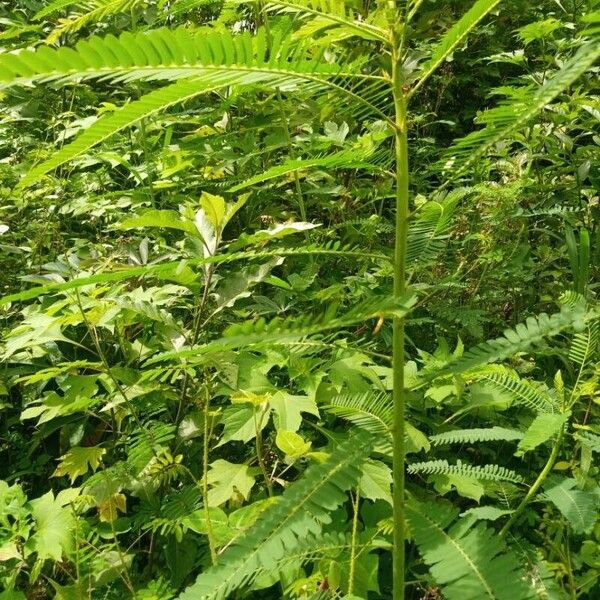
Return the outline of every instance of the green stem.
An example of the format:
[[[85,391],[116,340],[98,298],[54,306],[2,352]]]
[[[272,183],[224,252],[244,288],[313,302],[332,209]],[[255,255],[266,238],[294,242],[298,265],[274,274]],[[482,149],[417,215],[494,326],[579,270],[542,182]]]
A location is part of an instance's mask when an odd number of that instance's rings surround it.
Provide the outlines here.
[[[203,469],[202,484],[203,502],[207,527],[207,534],[212,564],[215,565],[218,561],[216,546],[208,502],[208,494],[209,490],[208,485],[209,449],[210,434],[209,421],[210,413],[209,409],[210,403],[210,391],[206,388],[204,407],[203,458]]]
[[[293,161],[296,157],[287,117],[284,110],[283,101],[280,90],[277,90],[278,106],[279,110],[288,148],[288,154]],[[299,210],[302,221],[306,221],[307,217],[306,208],[298,171],[299,170],[294,170],[294,177],[295,187]]]
[[[357,545],[358,523],[359,511],[360,495],[359,490],[357,487],[353,503],[353,510],[352,533],[350,555],[349,576],[348,591],[348,595],[352,596],[354,589],[355,569],[357,554]]]
[[[405,594],[405,411],[404,365],[405,330],[403,318],[394,317],[393,326],[393,438],[393,503],[394,525],[393,548],[393,600],[404,600]],[[406,291],[406,250],[409,209],[409,177],[406,99],[403,90],[403,80],[399,52],[401,41],[398,25],[395,25],[392,37],[392,81],[395,112],[396,208],[396,219],[393,290],[395,298],[400,298]]]
[[[192,348],[197,344],[203,324],[201,319],[208,297],[216,265],[209,265],[207,271],[205,283],[202,296],[196,306],[194,313],[192,327],[192,331],[190,347]],[[183,417],[183,413],[185,405],[189,381],[189,375],[187,369],[184,373],[175,421],[178,425]]]
[[[262,433],[262,425],[264,414],[264,410],[261,412],[260,421],[257,421],[257,410],[255,406],[253,406],[253,413],[255,428],[255,444],[258,463],[264,479],[269,497],[273,497],[273,487],[271,479],[265,464],[263,454]]]
[[[510,518],[500,531],[500,535],[504,537],[512,526],[521,516],[527,506],[544,482],[554,466],[559,454],[564,436],[564,426],[558,436],[555,444],[545,466],[517,508],[512,514]]]

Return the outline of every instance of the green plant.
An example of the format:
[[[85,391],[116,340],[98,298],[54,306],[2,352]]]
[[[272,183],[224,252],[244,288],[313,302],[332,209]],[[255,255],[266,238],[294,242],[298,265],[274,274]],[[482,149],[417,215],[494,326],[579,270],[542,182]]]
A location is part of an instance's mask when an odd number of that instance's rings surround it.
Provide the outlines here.
[[[44,207],[33,223],[48,221],[71,236],[46,251],[43,243],[12,247],[28,255],[35,285],[22,291],[11,284],[3,301],[10,323],[5,337],[6,393],[21,394],[9,427],[35,442],[17,469],[33,481],[36,472],[66,479],[65,502],[43,493],[31,510],[50,502],[76,540],[41,542],[27,553],[28,524],[6,535],[19,569],[4,581],[9,589],[35,585],[44,568],[48,584],[64,595],[126,592],[139,597],[171,597],[191,583],[182,597],[228,597],[278,585],[279,597],[308,597],[309,593],[417,597],[418,587],[407,590],[407,571],[433,595],[435,582],[447,597],[542,598],[547,572],[527,585],[510,538],[514,524],[536,519],[532,503],[556,508],[565,521],[543,520],[562,539],[549,549],[566,569],[562,586],[575,598],[580,585],[569,552],[568,534],[592,535],[597,489],[589,456],[596,451],[589,422],[595,404],[597,333],[591,222],[567,228],[566,247],[575,291],[551,317],[546,314],[558,294],[552,279],[509,329],[492,310],[498,300],[485,278],[527,285],[524,253],[499,250],[506,232],[539,237],[540,274],[551,269],[565,243],[562,235],[546,248],[547,231],[526,223],[538,214],[513,215],[519,194],[545,188],[519,169],[519,155],[544,155],[538,125],[562,110],[565,99],[600,55],[592,2],[587,23],[573,22],[570,42],[558,43],[561,59],[513,85],[478,85],[478,93],[506,98],[478,115],[472,132],[470,107],[455,112],[465,135],[439,151],[412,133],[428,126],[429,102],[452,60],[470,60],[461,49],[491,21],[501,22],[508,10],[500,0],[477,0],[469,9],[446,2],[440,32],[430,24],[432,7],[420,0],[373,6],[334,2],[212,3],[181,0],[177,2],[58,2],[33,7],[47,43],[0,54],[0,75],[9,108],[18,105],[19,87],[45,84],[60,91],[65,123],[56,151],[35,145],[36,128],[22,139],[24,178],[6,194],[17,207]],[[524,24],[513,14],[524,48],[548,43],[561,27],[559,19]],[[581,464],[568,464],[572,477],[554,478],[567,443],[581,450]],[[439,335],[464,335],[491,340],[451,352]],[[382,592],[377,578],[382,549],[391,551],[392,574]],[[29,524],[33,513],[19,501],[11,518]],[[100,568],[85,552],[98,547],[109,566]],[[453,503],[431,503],[429,487],[437,494],[455,494]],[[499,539],[481,520],[505,519]],[[59,562],[63,554],[76,571],[67,584]],[[6,129],[19,137],[18,121],[7,108]],[[405,548],[414,541],[430,574]],[[468,449],[468,460],[454,459],[452,445]],[[496,504],[460,511],[485,496]],[[527,576],[548,561],[528,558]],[[560,335],[576,330],[570,354]],[[337,417],[352,423],[358,435],[339,428]],[[514,457],[491,449],[515,443]],[[15,24],[14,39],[33,33]],[[73,124],[70,109],[87,113]],[[521,458],[533,455],[531,473]],[[496,56],[514,67],[518,58]],[[567,384],[556,364],[563,358]]]

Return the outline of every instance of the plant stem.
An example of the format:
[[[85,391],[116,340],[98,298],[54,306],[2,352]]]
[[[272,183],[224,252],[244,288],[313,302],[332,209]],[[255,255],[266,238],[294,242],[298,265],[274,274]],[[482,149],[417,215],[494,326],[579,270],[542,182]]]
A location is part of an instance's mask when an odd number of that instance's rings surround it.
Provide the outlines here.
[[[559,454],[564,436],[564,426],[559,433],[551,453],[544,467],[531,487],[528,492],[510,518],[503,527],[500,532],[500,536],[505,536],[511,527],[520,517],[529,503],[546,479],[548,475],[554,466]]]
[[[218,561],[216,546],[208,502],[208,478],[209,456],[209,440],[210,436],[209,419],[210,393],[207,387],[205,393],[204,409],[203,456],[203,469],[202,484],[203,502],[207,527],[207,534],[209,545],[212,565],[215,565]]]
[[[288,148],[288,154],[293,161],[296,157],[287,117],[285,113],[283,105],[283,99],[280,90],[277,90],[278,106],[279,110]],[[302,221],[306,221],[307,217],[305,202],[299,177],[298,170],[294,170],[294,177],[295,187],[298,205]]]
[[[269,474],[264,461],[262,441],[262,424],[264,416],[264,410],[261,411],[260,421],[257,421],[257,410],[255,406],[253,406],[253,413],[255,428],[255,444],[258,463],[263,475],[269,497],[273,497],[273,488],[270,475]]]
[[[405,410],[404,367],[404,350],[405,342],[404,319],[396,316],[393,322],[393,442],[393,512],[394,518],[393,555],[393,600],[404,600],[405,591]],[[395,115],[396,213],[393,292],[396,299],[400,298],[406,291],[406,250],[409,209],[409,177],[406,98],[403,89],[403,79],[399,51],[402,40],[397,23],[392,33],[392,80]]]
[[[355,566],[357,555],[356,551],[357,547],[358,521],[359,513],[360,493],[357,487],[355,496],[353,500],[353,509],[352,532],[350,556],[349,574],[348,595],[352,596],[354,590]]]
[[[192,333],[190,347],[193,347],[197,344],[203,324],[201,319],[208,297],[215,269],[215,265],[209,265],[206,274],[206,280],[201,298],[194,311],[192,326]],[[175,421],[178,425],[183,415],[189,381],[189,375],[186,369],[183,378],[178,406]]]

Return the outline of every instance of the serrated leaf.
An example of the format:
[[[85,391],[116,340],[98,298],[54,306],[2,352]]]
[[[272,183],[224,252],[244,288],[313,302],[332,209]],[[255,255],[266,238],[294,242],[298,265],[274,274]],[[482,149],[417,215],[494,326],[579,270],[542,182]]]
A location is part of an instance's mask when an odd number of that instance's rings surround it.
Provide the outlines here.
[[[35,532],[26,544],[29,548],[37,553],[39,559],[43,560],[48,558],[60,562],[64,553],[70,553],[73,548],[74,538],[75,519],[71,507],[64,507],[60,501],[54,497],[53,491],[49,491],[45,495],[30,502],[32,515],[35,521]]]
[[[118,224],[117,228],[125,230],[148,227],[157,228],[168,228],[183,231],[193,236],[198,236],[198,232],[192,222],[184,219],[180,214],[172,210],[164,210],[150,209],[137,216],[126,219]]]
[[[277,429],[281,429],[289,431],[297,431],[300,427],[302,420],[302,413],[307,413],[319,417],[319,410],[313,397],[301,395],[294,395],[279,391],[273,395],[270,401],[271,406],[274,412],[274,422]]]
[[[590,532],[595,525],[598,514],[598,509],[600,505],[600,494],[598,488],[593,491],[585,491],[577,489],[577,481],[574,479],[564,479],[558,483],[545,488],[544,497],[551,501],[558,509],[568,521],[575,533],[581,534]]]
[[[207,502],[210,507],[217,507],[222,505],[232,499],[238,499],[240,496],[247,500],[255,481],[253,473],[255,471],[246,464],[235,464],[223,459],[219,459],[211,463],[207,478],[210,487]]]
[[[87,473],[90,468],[94,472],[99,466],[102,456],[106,453],[106,449],[97,446],[91,447],[73,447],[65,454],[60,458],[60,462],[53,474],[54,477],[69,475],[72,484],[76,478]]]
[[[519,442],[515,456],[521,456],[526,452],[534,449],[549,440],[561,430],[567,421],[569,414],[547,413],[542,413],[537,415],[525,433],[523,439]]]
[[[363,464],[361,477],[359,483],[359,487],[361,496],[373,501],[380,499],[392,504],[391,488],[392,480],[391,470],[384,462],[373,460],[368,460]]]
[[[276,436],[276,445],[286,456],[286,460],[293,461],[306,455],[311,449],[312,444],[310,442],[306,442],[301,436],[293,431],[279,430]]]

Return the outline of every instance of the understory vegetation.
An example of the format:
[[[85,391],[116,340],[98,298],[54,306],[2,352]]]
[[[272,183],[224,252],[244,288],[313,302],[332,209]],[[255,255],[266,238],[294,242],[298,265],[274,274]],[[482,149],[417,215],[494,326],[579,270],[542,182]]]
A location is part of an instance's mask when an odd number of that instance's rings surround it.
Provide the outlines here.
[[[340,599],[351,600],[568,600],[600,598],[600,303],[600,191],[599,0],[0,0],[0,361],[0,600]]]

